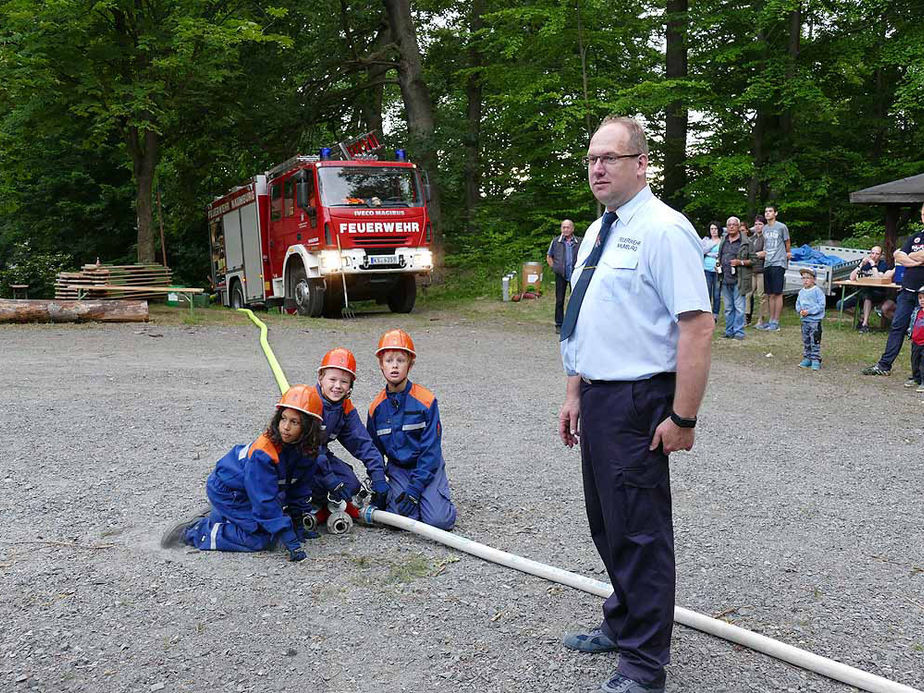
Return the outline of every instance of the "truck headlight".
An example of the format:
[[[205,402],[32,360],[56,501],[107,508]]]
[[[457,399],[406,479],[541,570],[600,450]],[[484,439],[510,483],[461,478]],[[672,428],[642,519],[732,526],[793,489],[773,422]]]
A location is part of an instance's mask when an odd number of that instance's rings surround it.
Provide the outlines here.
[[[340,253],[338,251],[330,250],[322,251],[320,257],[321,267],[327,269],[339,269],[341,265]]]

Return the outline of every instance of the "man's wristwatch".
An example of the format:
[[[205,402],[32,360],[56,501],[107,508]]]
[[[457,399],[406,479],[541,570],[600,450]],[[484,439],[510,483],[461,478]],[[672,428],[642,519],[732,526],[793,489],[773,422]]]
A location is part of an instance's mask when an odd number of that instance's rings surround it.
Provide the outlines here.
[[[681,428],[695,428],[697,421],[697,417],[689,418],[681,417],[672,410],[670,416],[671,421],[677,426]]]

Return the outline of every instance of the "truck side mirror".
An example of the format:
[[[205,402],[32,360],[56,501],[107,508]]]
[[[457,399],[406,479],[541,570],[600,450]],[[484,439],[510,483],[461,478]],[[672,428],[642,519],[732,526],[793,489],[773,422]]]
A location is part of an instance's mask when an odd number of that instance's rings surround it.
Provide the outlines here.
[[[300,176],[297,181],[297,195],[299,207],[306,211],[310,216],[314,212],[314,208],[310,206],[309,197],[309,189],[307,177]]]
[[[430,203],[432,198],[432,191],[428,173],[426,170],[423,170],[423,186],[425,198],[426,203]]]

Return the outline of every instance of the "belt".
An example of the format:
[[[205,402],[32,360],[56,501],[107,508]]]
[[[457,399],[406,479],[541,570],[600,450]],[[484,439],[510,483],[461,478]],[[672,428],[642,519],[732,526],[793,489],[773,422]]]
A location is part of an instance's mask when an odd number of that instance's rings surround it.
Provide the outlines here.
[[[590,385],[615,385],[630,382],[637,382],[652,381],[664,379],[674,379],[677,373],[673,372],[663,372],[652,376],[635,381],[604,380],[600,379],[590,379],[583,376],[580,376],[583,383]]]

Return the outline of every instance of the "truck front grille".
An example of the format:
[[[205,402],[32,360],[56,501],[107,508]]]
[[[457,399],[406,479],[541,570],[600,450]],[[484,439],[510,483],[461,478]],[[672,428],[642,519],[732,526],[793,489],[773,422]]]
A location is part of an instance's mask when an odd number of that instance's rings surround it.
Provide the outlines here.
[[[405,235],[395,235],[377,234],[363,237],[353,237],[352,240],[355,247],[379,247],[383,246],[396,247],[409,245],[409,237]]]

